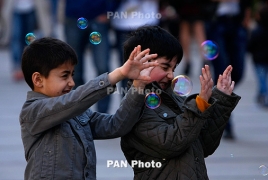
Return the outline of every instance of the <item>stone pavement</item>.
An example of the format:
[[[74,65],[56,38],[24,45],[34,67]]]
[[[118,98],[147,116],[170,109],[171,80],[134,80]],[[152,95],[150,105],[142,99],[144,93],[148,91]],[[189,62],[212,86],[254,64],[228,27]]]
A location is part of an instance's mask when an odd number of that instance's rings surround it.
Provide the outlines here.
[[[243,97],[233,113],[233,121],[236,139],[234,141],[230,141],[223,139],[219,147],[214,154],[206,159],[207,167],[210,180],[261,180],[268,179],[268,176],[263,176],[258,169],[260,165],[264,165],[268,166],[268,111],[257,106],[254,100],[256,89],[256,82],[250,55],[246,57],[246,69],[244,79],[240,85],[236,87],[235,92]],[[0,49],[0,59],[1,63],[0,68],[0,123],[0,180],[22,180],[25,166],[24,152],[20,132],[20,127],[18,118],[21,107],[24,102],[26,97],[26,93],[29,89],[25,82],[20,82],[16,83],[12,81],[10,72],[11,66],[10,54],[8,49]],[[124,161],[125,159],[120,149],[119,143],[120,139],[116,139],[95,141],[97,153],[97,176],[98,180],[130,180],[133,176],[132,170],[129,166],[126,168],[107,168],[107,160],[113,160]],[[194,85],[193,93],[197,93],[199,89],[199,82],[198,77],[201,65],[198,61],[198,55],[193,50],[193,60],[195,65],[193,69],[191,77],[193,81]],[[86,76],[89,80],[96,76],[92,65],[88,56],[86,68],[87,72]],[[120,96],[117,94],[112,94],[113,101],[110,109],[110,113],[114,113],[120,102]],[[117,56],[116,52],[112,52],[111,64],[112,70],[118,66]],[[175,74],[179,75],[183,62],[176,70]],[[95,109],[95,105],[91,108]],[[87,53],[90,54],[89,50]]]

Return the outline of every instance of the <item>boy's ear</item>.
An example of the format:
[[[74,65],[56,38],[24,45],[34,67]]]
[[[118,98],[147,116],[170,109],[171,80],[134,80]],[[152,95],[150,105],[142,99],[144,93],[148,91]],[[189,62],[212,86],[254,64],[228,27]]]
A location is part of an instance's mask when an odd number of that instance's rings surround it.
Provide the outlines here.
[[[43,76],[40,76],[42,75],[38,72],[34,72],[32,75],[32,81],[35,87],[41,88],[43,85]]]

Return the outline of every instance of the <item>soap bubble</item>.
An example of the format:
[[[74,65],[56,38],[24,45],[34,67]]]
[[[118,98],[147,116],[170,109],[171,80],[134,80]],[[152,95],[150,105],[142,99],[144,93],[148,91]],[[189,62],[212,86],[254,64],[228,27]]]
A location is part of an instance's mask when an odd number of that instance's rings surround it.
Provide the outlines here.
[[[186,96],[190,94],[193,88],[193,84],[191,80],[188,76],[184,75],[181,75],[177,76],[172,80],[171,87],[172,88],[174,93],[179,96]]]
[[[35,33],[28,33],[25,37],[25,41],[27,45],[30,45],[36,38],[34,34]]]
[[[102,38],[100,33],[98,32],[92,32],[90,35],[90,42],[95,45],[100,44],[101,40],[101,38]]]
[[[77,26],[81,29],[86,29],[88,26],[88,22],[86,18],[80,17],[77,21]]]
[[[159,95],[153,92],[149,93],[145,96],[145,103],[148,108],[153,109],[154,109],[160,106],[161,102],[161,99]]]
[[[268,174],[268,167],[264,165],[261,165],[259,168],[260,173],[264,176],[267,176]]]
[[[217,58],[219,54],[219,49],[216,43],[210,40],[205,40],[207,41],[204,41],[201,45],[202,52],[205,59],[209,60],[213,60]]]

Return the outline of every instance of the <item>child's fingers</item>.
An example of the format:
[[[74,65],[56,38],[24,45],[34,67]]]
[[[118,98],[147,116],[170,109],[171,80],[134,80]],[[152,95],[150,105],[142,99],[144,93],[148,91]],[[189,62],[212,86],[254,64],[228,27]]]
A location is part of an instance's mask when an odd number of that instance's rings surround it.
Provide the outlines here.
[[[232,81],[231,74],[228,74],[228,84],[231,85]]]
[[[230,86],[231,93],[234,89],[235,82],[233,80]]]
[[[209,81],[211,77],[210,76],[207,70],[208,70],[206,67],[204,68],[202,68],[202,75],[204,79],[204,80]]]
[[[212,78],[210,78],[209,85],[211,88],[213,87],[214,83]]]
[[[138,80],[146,81],[150,82],[151,81],[151,77],[149,76],[139,76]]]
[[[231,66],[228,66],[228,69],[225,70],[228,70],[224,72],[223,78],[222,82],[225,86],[230,87],[230,86],[232,82],[231,74],[232,68]]]
[[[224,70],[223,75],[225,79],[228,75],[229,74],[232,72],[232,66],[230,65]]]
[[[131,53],[129,57],[129,60],[134,60],[134,59],[136,55],[135,55],[137,50],[136,46],[133,51]]]
[[[205,68],[203,68],[201,69],[202,73],[203,79],[206,79],[206,72]]]
[[[209,85],[207,80],[205,79],[204,78],[201,74],[199,77],[201,87],[201,91],[204,92],[206,92],[208,90],[209,86],[207,85]]]
[[[157,54],[147,54],[147,55],[143,57],[140,61],[142,63],[146,63],[147,61],[155,59],[157,56]]]
[[[146,49],[144,50],[138,54],[137,55],[135,58],[135,60],[139,60],[143,58],[145,55],[149,53],[150,49]]]
[[[203,83],[204,79],[202,75],[199,76],[199,77],[201,88],[202,90],[203,86]]]
[[[141,46],[139,44],[137,47],[137,56],[141,51]]]
[[[153,62],[144,63],[142,67],[142,69],[145,69],[150,67],[157,66],[159,65],[157,61],[153,61]]]
[[[221,74],[220,74],[217,82],[217,86],[221,86],[222,80],[223,78]]]
[[[148,75],[149,76],[152,70],[153,69],[154,69],[153,65],[152,67],[150,67],[143,69],[140,73],[141,76]]]
[[[205,67],[208,79],[211,79],[212,76],[211,75],[210,69],[209,65],[205,65]]]

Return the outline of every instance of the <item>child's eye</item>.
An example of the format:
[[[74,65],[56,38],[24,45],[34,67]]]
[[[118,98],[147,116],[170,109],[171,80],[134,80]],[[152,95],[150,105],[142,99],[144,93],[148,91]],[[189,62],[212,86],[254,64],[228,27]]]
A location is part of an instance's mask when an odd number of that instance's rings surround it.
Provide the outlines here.
[[[167,71],[168,69],[168,67],[162,67],[163,70]]]

